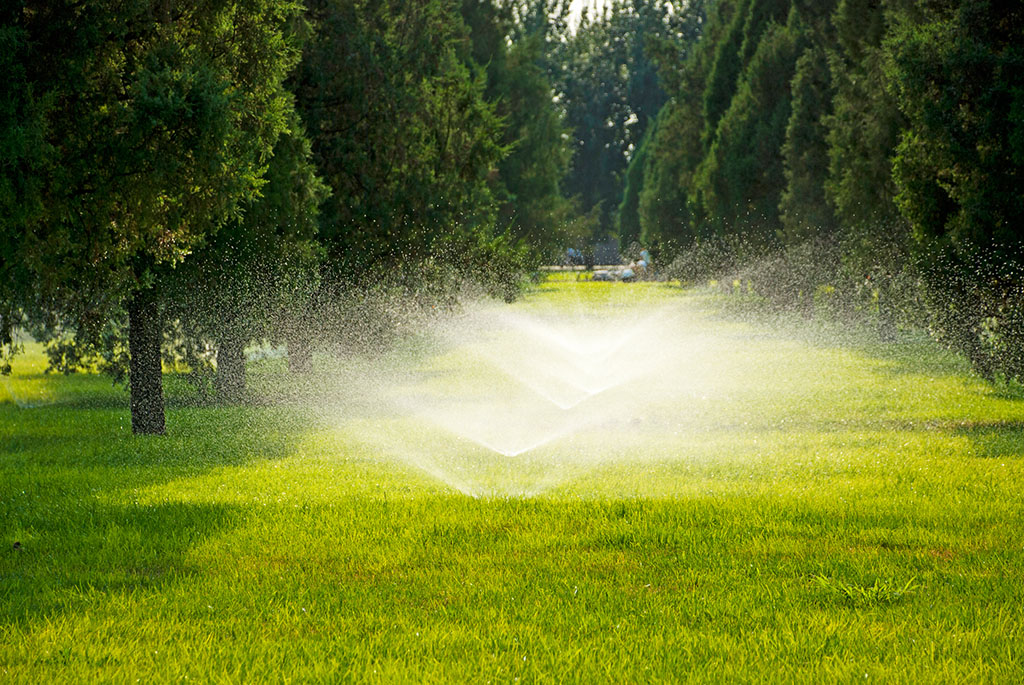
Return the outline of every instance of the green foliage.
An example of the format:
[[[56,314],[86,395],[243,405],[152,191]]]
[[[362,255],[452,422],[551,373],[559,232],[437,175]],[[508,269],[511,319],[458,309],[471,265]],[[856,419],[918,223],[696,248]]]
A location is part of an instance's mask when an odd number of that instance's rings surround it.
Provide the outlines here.
[[[688,3],[685,11],[672,12],[664,1],[636,2],[616,0],[605,5],[603,13],[596,17],[585,15],[574,36],[567,39],[557,86],[566,110],[566,123],[573,129],[576,146],[565,188],[566,194],[579,198],[582,212],[599,211],[599,225],[593,238],[599,242],[614,233],[615,211],[621,202],[625,172],[649,125],[668,97],[657,83],[656,68],[645,47],[660,40],[685,45],[699,35],[704,3]]]
[[[9,170],[28,177],[6,203],[22,224],[4,230],[8,257],[24,261],[15,271],[28,275],[33,302],[21,302],[37,316],[66,320],[81,339],[93,338],[130,292],[150,284],[152,265],[177,263],[227,219],[238,214],[241,203],[256,196],[268,154],[283,127],[287,103],[281,80],[299,55],[282,30],[300,8],[286,0],[258,0],[240,8],[224,2],[182,2],[156,7],[141,0],[130,2],[16,4],[3,31],[24,39],[18,58],[21,99],[31,125],[17,133],[23,142],[22,167]]]
[[[958,255],[970,256],[973,251],[991,247],[1008,259],[1022,259],[1021,221],[1024,217],[1024,201],[1020,192],[1024,162],[1024,88],[1021,74],[1024,67],[1024,48],[1019,41],[1024,32],[1024,10],[997,11],[990,2],[959,2],[956,8],[920,22],[903,20],[885,44],[891,56],[889,83],[907,123],[898,148],[894,166],[898,206],[910,222],[916,239],[922,242],[943,241]]]
[[[704,111],[705,125],[703,138],[706,149],[710,147],[718,136],[718,127],[721,119],[729,108],[740,84],[743,73],[757,50],[763,35],[770,24],[785,22],[789,9],[789,0],[737,0],[728,29],[722,39],[717,43],[704,93]]]
[[[281,340],[294,322],[291,313],[303,310],[317,286],[321,252],[316,240],[318,208],[328,193],[312,167],[310,144],[295,111],[288,114],[289,128],[279,137],[270,158],[259,197],[246,204],[239,218],[228,222],[180,266],[160,272],[160,287],[169,319],[177,322],[178,329],[166,348],[173,362],[183,362],[198,372],[207,360],[196,351],[211,348],[218,350],[218,379],[225,370],[224,357],[232,353],[238,355],[251,342],[267,338]],[[233,382],[243,386],[242,378]]]
[[[800,23],[792,20],[788,25],[770,24],[764,32],[728,108],[718,124],[715,137],[696,175],[694,190],[705,214],[706,231],[718,235],[737,233],[753,243],[763,243],[773,241],[780,227],[778,209],[785,182],[781,153],[791,112],[790,85],[798,58],[805,44]]]
[[[309,19],[314,27],[293,83],[300,112],[308,128],[316,164],[331,192],[321,211],[320,234],[333,268],[351,276],[380,266],[427,257],[437,237],[452,230],[486,230],[493,224],[493,199],[486,179],[505,153],[500,141],[502,126],[493,106],[484,99],[486,75],[473,73],[457,56],[456,46],[466,35],[455,3],[447,0],[389,0],[385,2],[326,0],[309,2]]]
[[[25,61],[28,49],[26,31],[15,22],[16,7],[12,5],[0,13],[0,73],[5,74],[0,86],[0,373],[10,373],[9,359],[19,348],[14,339],[14,328],[22,321],[21,307],[31,300],[31,275],[25,262],[18,256],[24,225],[31,223],[43,210],[38,178],[38,168],[44,164],[46,149],[44,140],[45,122],[40,107],[32,98],[25,68]]]
[[[818,235],[832,233],[835,229],[835,220],[832,208],[826,200],[823,180],[827,178],[829,165],[825,118],[831,111],[832,101],[831,78],[824,49],[816,45],[806,49],[797,62],[792,84],[792,109],[782,150],[786,184],[779,207],[783,242],[794,243]]]
[[[875,232],[897,232],[903,223],[894,202],[896,189],[892,179],[892,159],[904,120],[885,86],[883,41],[888,25],[888,17],[896,0],[879,3],[872,0],[840,0],[833,19],[837,45],[830,50],[830,66],[835,94],[831,114],[825,117],[830,161],[830,172],[824,182],[826,195],[841,226],[849,230],[858,230],[863,227]]]
[[[1024,265],[1024,242],[1019,226],[1024,222],[1024,201],[1021,194],[1024,163],[1024,47],[1024,10],[998,10],[990,2],[960,2],[951,7],[927,11],[904,11],[887,41],[889,86],[907,123],[898,145],[894,166],[898,206],[910,225],[926,266],[925,273],[935,305],[936,323],[942,336],[965,351],[984,374],[1006,373],[1020,378],[1024,373],[1024,357],[1018,349],[999,349],[1024,334],[1020,278]]]
[[[576,241],[568,232],[574,207],[560,193],[560,185],[567,172],[571,151],[563,113],[556,105],[546,63],[546,33],[539,31],[527,34],[505,5],[500,6],[489,0],[464,0],[462,14],[469,28],[472,62],[486,68],[487,80],[486,98],[494,104],[503,124],[502,144],[509,150],[489,179],[493,194],[500,204],[499,227],[508,229],[513,237],[524,240],[540,253],[549,253]]]
[[[719,4],[731,10],[727,16],[722,10],[718,10],[719,21],[728,21],[727,28],[723,36],[715,42],[713,55],[703,93],[703,116],[705,125],[702,133],[705,150],[710,147],[715,137],[718,123],[728,107],[736,88],[742,65],[740,58],[740,48],[743,41],[743,31],[752,0],[735,0],[735,2],[724,2]]]
[[[649,155],[651,137],[657,128],[657,120],[649,126],[631,159],[627,168],[621,202],[616,213],[616,228],[621,244],[626,245],[639,241],[641,236],[640,205],[640,198],[645,177],[645,169]]]
[[[661,63],[662,77],[676,85],[673,96],[660,111],[652,138],[639,199],[639,218],[641,226],[641,243],[668,242],[687,245],[695,238],[694,206],[690,200],[694,174],[706,153],[701,138],[706,123],[703,115],[704,97],[708,76],[722,33],[729,28],[733,4],[728,2],[716,2],[699,41],[687,45],[686,60],[679,66],[671,66]]]
[[[230,339],[238,360],[242,342],[310,327],[308,302],[337,288],[404,270],[470,277],[506,299],[517,292],[527,265],[570,244],[612,238],[645,244],[663,264],[678,246],[685,273],[705,273],[695,261],[727,266],[756,255],[780,284],[763,296],[804,306],[830,287],[839,300],[860,287],[873,292],[881,313],[892,282],[928,305],[933,333],[964,351],[984,375],[1024,376],[1024,322],[1022,217],[1024,15],[991,2],[918,3],[907,0],[729,0],[670,3],[665,0],[614,0],[570,30],[568,0],[309,0],[305,8],[296,0],[12,1],[0,10],[0,296],[0,372],[18,347],[17,326],[68,338],[52,347],[55,367],[71,369],[98,351],[121,361],[125,305],[143,293],[191,360],[211,341]],[[785,270],[824,253],[835,282],[815,284],[821,263],[796,279]]]

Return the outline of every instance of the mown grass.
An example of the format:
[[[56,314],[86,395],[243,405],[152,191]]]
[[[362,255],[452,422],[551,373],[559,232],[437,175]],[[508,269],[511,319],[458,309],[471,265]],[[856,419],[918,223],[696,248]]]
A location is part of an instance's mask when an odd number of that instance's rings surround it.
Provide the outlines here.
[[[961,361],[913,335],[885,348],[862,337],[722,318],[715,299],[657,285],[547,282],[519,308],[563,307],[566,311],[681,306],[680,351],[694,358],[694,381],[686,395],[650,405],[635,439],[616,440],[625,427],[612,421],[567,441],[586,458],[565,464],[559,479],[535,497],[466,497],[407,461],[383,456],[352,436],[378,420],[371,416],[328,418],[294,403],[233,408],[172,404],[165,438],[132,437],[123,392],[98,376],[44,377],[37,347],[15,362],[15,376],[0,385],[0,680],[7,682],[168,681],[588,682],[787,681],[1020,682],[1024,677],[1024,403],[968,374]]]

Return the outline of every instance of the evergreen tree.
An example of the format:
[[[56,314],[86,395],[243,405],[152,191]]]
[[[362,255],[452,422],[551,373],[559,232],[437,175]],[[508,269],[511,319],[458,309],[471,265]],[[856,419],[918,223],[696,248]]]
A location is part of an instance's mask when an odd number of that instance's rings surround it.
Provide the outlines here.
[[[771,24],[763,34],[757,49],[743,72],[737,92],[718,125],[715,138],[696,175],[694,189],[704,215],[704,228],[698,231],[716,235],[739,234],[750,241],[763,244],[774,240],[780,228],[778,209],[785,183],[781,151],[791,113],[790,85],[795,71],[796,61],[805,46],[801,22],[793,12],[787,25]]]
[[[587,13],[566,49],[560,89],[567,113],[566,122],[574,130],[575,146],[570,172],[565,185],[567,194],[579,198],[582,212],[597,211],[600,218],[595,240],[602,240],[615,233],[614,213],[621,201],[624,175],[630,159],[637,149],[647,128],[667,98],[657,81],[655,68],[645,49],[650,40],[661,37],[679,41],[699,30],[697,2],[692,11],[672,12],[665,1],[616,0],[605,6],[604,13],[594,19]]]
[[[626,171],[622,199],[616,214],[616,226],[621,245],[629,245],[635,242],[639,242],[641,237],[640,208],[640,197],[643,187],[645,171],[651,145],[650,140],[657,126],[656,120],[647,130],[637,149],[631,159]]]
[[[834,208],[836,218],[845,231],[854,231],[862,234],[897,233],[902,225],[894,200],[896,190],[892,178],[892,158],[903,124],[903,118],[885,87],[884,61],[882,42],[886,33],[892,0],[880,3],[875,0],[840,0],[834,16],[836,46],[829,54],[834,93],[832,113],[825,117],[831,169],[825,184],[826,196]]]
[[[797,62],[792,84],[793,102],[782,151],[786,184],[779,207],[783,241],[792,244],[817,235],[834,233],[835,228],[834,213],[826,198],[824,187],[829,168],[827,133],[824,120],[831,110],[832,100],[832,83],[825,51],[819,44],[806,49]]]
[[[14,329],[22,320],[22,310],[32,305],[35,298],[31,268],[20,252],[25,235],[24,227],[35,224],[45,210],[40,179],[52,154],[46,138],[45,103],[33,97],[27,62],[30,58],[29,35],[19,15],[22,7],[15,2],[0,8],[0,73],[5,74],[0,86],[0,372],[10,373],[9,359],[17,349],[13,335]]]
[[[909,222],[922,255],[938,333],[962,349],[983,373],[1024,377],[1024,358],[1019,345],[1024,336],[1024,288],[1020,285],[1024,267],[1024,201],[1021,194],[1024,170],[1024,8],[996,8],[992,2],[963,1],[940,9],[907,8],[899,14],[885,46],[889,59],[890,88],[907,123],[897,148],[894,169],[898,206]]]
[[[5,12],[2,33],[15,38],[23,109],[40,150],[21,157],[20,173],[32,174],[14,185],[12,214],[25,220],[20,226],[4,225],[9,258],[25,261],[23,267],[5,268],[5,273],[28,274],[37,306],[32,312],[67,324],[83,346],[96,343],[106,323],[123,305],[128,313],[132,426],[137,433],[164,432],[160,347],[162,329],[159,293],[153,287],[159,265],[177,263],[258,192],[266,160],[283,126],[287,100],[281,81],[298,56],[285,31],[300,9],[288,0],[254,0],[241,7],[229,2],[161,1],[38,2],[19,0]]]
[[[730,13],[727,28],[722,36],[714,42],[709,74],[706,79],[703,92],[703,114],[704,126],[702,136],[705,148],[709,149],[715,137],[718,124],[722,116],[728,108],[734,94],[743,65],[740,53],[744,38],[744,31],[752,0],[735,0],[735,9]]]
[[[308,128],[316,164],[332,193],[321,210],[320,233],[332,268],[347,278],[363,275],[383,266],[422,260],[435,251],[438,243],[453,233],[490,230],[494,220],[494,202],[486,180],[505,152],[500,144],[501,121],[484,97],[485,75],[475,75],[455,50],[467,39],[457,4],[452,0],[309,0],[309,18],[314,28],[293,83],[299,110]]]
[[[689,200],[692,191],[694,174],[706,154],[701,137],[706,125],[704,114],[704,95],[719,43],[732,25],[733,14],[738,8],[735,3],[725,1],[715,3],[709,16],[698,15],[701,31],[683,44],[686,52],[674,61],[672,50],[661,50],[658,62],[661,80],[670,85],[672,97],[659,113],[657,123],[650,139],[638,209],[642,243],[649,244],[660,242],[687,245],[695,238],[693,208]]]
[[[278,138],[265,175],[260,197],[246,203],[241,216],[228,222],[180,266],[160,272],[160,283],[168,316],[181,325],[180,357],[194,368],[204,362],[195,351],[211,345],[216,351],[216,373],[214,383],[219,401],[238,402],[246,386],[244,348],[255,339],[296,337],[294,313],[302,310],[316,286],[319,250],[316,238],[318,208],[327,193],[312,165],[310,145],[295,111],[288,115],[288,129]],[[302,346],[290,345],[290,351]]]
[[[516,25],[510,7],[498,5],[491,0],[463,0],[462,14],[469,28],[472,65],[482,65],[487,75],[486,99],[493,104],[504,125],[502,143],[509,152],[497,165],[497,173],[491,176],[492,191],[500,204],[499,224],[507,227],[516,238],[524,239],[537,250],[548,251],[572,242],[566,232],[571,220],[572,205],[561,195],[560,186],[567,172],[570,154],[568,131],[564,124],[564,113],[555,105],[553,88],[546,67],[547,30],[525,33],[524,27]]]
[[[705,146],[708,150],[717,136],[717,128],[721,118],[728,109],[740,83],[741,75],[754,55],[768,26],[773,23],[785,23],[790,6],[789,0],[738,0],[726,33],[716,44],[714,56],[704,92],[704,111],[705,125],[703,137]]]

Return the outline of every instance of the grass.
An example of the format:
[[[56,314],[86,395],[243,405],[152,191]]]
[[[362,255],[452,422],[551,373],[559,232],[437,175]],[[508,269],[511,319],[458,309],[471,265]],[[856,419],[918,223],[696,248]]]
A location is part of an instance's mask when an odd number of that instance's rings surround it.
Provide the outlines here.
[[[1021,682],[1024,677],[1024,403],[970,375],[961,361],[912,334],[885,348],[856,333],[740,320],[721,315],[717,298],[652,284],[577,283],[569,280],[544,282],[516,311],[675,311],[672,336],[691,371],[648,380],[654,398],[669,396],[658,382],[690,385],[634,417],[608,421],[538,451],[531,467],[542,471],[561,458],[559,477],[535,497],[467,497],[428,473],[422,464],[397,457],[358,437],[368,432],[410,434],[392,450],[415,444],[444,468],[469,448],[425,433],[401,417],[382,417],[351,403],[340,417],[295,402],[232,408],[171,403],[167,437],[132,437],[123,392],[98,376],[46,377],[38,347],[14,361],[15,376],[0,383],[0,682],[167,681],[578,682],[781,681]],[[289,384],[271,367],[253,369],[253,384]],[[420,358],[418,364],[443,366],[452,360]],[[170,379],[172,399],[186,392]]]

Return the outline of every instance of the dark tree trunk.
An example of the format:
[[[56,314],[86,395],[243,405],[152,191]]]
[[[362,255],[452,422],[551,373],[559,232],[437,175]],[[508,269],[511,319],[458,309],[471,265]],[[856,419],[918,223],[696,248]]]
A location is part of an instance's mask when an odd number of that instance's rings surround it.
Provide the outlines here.
[[[165,434],[164,402],[162,388],[161,345],[162,328],[158,303],[154,289],[148,288],[136,292],[128,302],[129,326],[129,367],[130,401],[133,434]]]
[[[242,336],[229,329],[218,343],[217,358],[217,367],[214,381],[217,394],[220,401],[227,403],[236,403],[241,400],[246,386],[246,361],[244,351],[245,343]]]
[[[305,374],[311,372],[312,362],[312,352],[308,342],[297,334],[292,334],[287,338],[288,360],[288,367],[290,372],[298,374]]]

